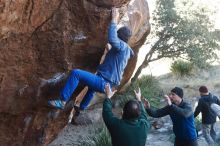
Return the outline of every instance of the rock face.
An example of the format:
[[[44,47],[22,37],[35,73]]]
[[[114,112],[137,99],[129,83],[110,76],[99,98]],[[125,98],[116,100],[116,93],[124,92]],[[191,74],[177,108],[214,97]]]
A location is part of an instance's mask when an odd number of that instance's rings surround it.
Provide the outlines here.
[[[132,28],[133,34],[130,44],[136,54],[139,48],[144,42],[150,31],[148,6],[146,0],[74,0],[2,0],[0,3],[0,124],[0,145],[47,145],[61,129],[65,126],[68,115],[68,111],[62,111],[62,114],[58,115],[59,111],[54,111],[45,107],[48,97],[52,95],[56,95],[60,88],[53,85],[45,89],[46,92],[39,93],[39,86],[43,78],[46,79],[53,77],[53,81],[59,80],[61,74],[57,75],[57,73],[65,73],[74,68],[79,68],[94,72],[104,51],[104,47],[107,42],[107,29],[110,19],[111,6],[120,7],[121,23],[127,25]],[[134,70],[137,58],[136,55],[129,63],[124,74],[122,86],[129,80]]]

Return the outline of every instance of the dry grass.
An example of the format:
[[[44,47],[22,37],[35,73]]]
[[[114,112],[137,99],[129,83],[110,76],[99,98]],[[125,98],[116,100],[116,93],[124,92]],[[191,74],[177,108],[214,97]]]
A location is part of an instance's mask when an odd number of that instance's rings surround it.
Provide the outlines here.
[[[219,65],[217,66],[210,67],[210,69],[206,71],[201,71],[197,74],[193,76],[180,78],[174,77],[171,73],[158,77],[162,88],[165,90],[163,91],[169,92],[173,87],[178,86],[184,89],[184,96],[186,99],[190,99],[192,97],[199,96],[198,89],[201,85],[206,85],[211,93],[216,94],[218,97],[220,94],[220,65]]]

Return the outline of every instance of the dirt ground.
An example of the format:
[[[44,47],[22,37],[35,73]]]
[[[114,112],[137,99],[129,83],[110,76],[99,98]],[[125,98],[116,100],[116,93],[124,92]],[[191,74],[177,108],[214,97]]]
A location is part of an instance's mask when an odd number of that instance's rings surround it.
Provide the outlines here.
[[[169,92],[173,87],[177,86],[183,88],[184,92],[184,99],[191,103],[194,107],[198,100],[199,93],[198,92],[198,88],[202,85],[206,85],[209,89],[210,92],[218,96],[220,95],[220,65],[211,68],[207,71],[202,71],[194,76],[190,77],[179,78],[174,76],[170,73],[159,77],[158,78],[165,93]],[[102,123],[101,112],[101,103],[91,110],[84,111],[82,114],[82,118],[85,122],[81,125],[76,126],[71,124],[66,126],[59,134],[55,140],[51,142],[49,146],[74,146],[78,144],[83,138],[92,134],[92,128],[96,127]],[[146,146],[164,146],[165,143],[167,146],[171,146],[174,144],[170,140],[170,135],[173,131],[168,128],[164,130],[162,129],[158,131],[152,130],[149,134]],[[208,146],[203,137],[202,137],[200,131],[199,142],[199,146]],[[218,134],[220,132],[220,121],[218,121],[216,126]]]

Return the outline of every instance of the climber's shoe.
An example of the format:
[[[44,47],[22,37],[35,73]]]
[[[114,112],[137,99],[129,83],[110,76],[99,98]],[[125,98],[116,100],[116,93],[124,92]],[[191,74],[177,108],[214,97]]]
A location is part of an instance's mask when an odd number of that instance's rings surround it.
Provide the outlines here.
[[[65,102],[60,100],[61,99],[56,99],[58,100],[48,100],[48,105],[55,108],[60,109],[64,109],[65,105]]]

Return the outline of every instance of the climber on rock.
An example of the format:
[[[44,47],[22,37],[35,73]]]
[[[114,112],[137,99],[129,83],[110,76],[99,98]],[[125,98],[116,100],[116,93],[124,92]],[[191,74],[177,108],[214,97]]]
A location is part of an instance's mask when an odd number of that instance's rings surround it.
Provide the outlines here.
[[[75,116],[79,115],[80,110],[83,110],[87,108],[93,96],[96,91],[98,92],[105,93],[105,85],[108,83],[111,87],[117,87],[120,83],[125,68],[129,59],[135,54],[128,44],[128,42],[132,34],[131,30],[128,27],[124,26],[117,30],[117,24],[119,17],[119,13],[117,9],[113,8],[111,13],[112,19],[108,29],[108,43],[111,45],[111,49],[108,51],[102,64],[99,65],[97,69],[97,73],[95,74],[83,70],[77,69],[72,70],[70,73],[67,81],[60,93],[60,97],[54,100],[49,100],[48,105],[58,109],[64,109],[65,105],[70,99],[71,96],[80,82],[87,86],[88,86],[88,90],[85,96],[79,106],[75,105],[74,106],[76,112]]]

